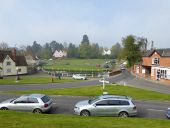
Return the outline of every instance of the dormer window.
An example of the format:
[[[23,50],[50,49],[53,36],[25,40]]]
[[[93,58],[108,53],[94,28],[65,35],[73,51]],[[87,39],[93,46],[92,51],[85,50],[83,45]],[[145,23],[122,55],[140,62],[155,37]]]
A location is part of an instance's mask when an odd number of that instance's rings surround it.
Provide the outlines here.
[[[160,61],[160,58],[153,58],[152,61],[152,65],[159,65]]]

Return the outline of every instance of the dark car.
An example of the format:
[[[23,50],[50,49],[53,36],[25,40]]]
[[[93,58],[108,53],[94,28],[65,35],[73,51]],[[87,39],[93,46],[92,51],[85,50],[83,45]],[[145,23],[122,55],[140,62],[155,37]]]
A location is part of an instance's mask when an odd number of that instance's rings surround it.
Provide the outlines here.
[[[170,109],[169,107],[166,111],[166,116],[169,120],[170,118]]]

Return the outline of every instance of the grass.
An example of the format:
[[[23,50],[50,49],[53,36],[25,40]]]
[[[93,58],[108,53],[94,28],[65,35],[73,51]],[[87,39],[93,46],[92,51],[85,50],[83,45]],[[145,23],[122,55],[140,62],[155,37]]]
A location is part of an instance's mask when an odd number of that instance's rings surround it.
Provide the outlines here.
[[[21,81],[20,79],[17,83],[15,78],[8,78],[0,79],[0,85],[15,84],[39,84],[52,83],[52,78],[50,77],[36,77],[38,76],[33,77],[29,76],[31,77],[25,76],[21,76]],[[55,83],[59,83],[70,82],[74,82],[79,81],[77,80],[62,78],[59,80],[58,78],[54,78],[53,81]]]
[[[53,114],[49,115],[45,114],[42,115],[29,113],[20,112],[6,111],[0,111],[0,117],[1,121],[0,126],[2,128],[43,128],[41,127],[48,128],[137,128],[135,127],[142,128],[169,128],[170,126],[169,120],[152,119],[134,118],[128,118],[100,117],[83,117],[71,115],[59,115]]]
[[[95,72],[99,72],[107,70],[103,68],[102,69],[102,65],[106,62],[105,61],[104,59],[63,59],[61,60],[54,60],[48,61],[48,64],[42,68],[45,68],[43,69],[54,70],[52,69],[59,70],[75,71],[80,71],[87,72],[85,71],[90,72],[88,71]],[[100,65],[100,67],[97,67],[97,65]]]
[[[132,97],[133,99],[142,100],[157,100],[170,101],[170,94],[163,94],[158,92],[150,91],[142,89],[132,87],[115,85],[108,85],[107,84],[105,92],[106,91],[110,94],[122,95],[126,95]],[[97,86],[98,85],[94,86],[90,86],[73,88],[65,88],[55,89],[37,90],[19,91],[13,91],[9,93],[13,93],[22,94],[33,93],[41,93],[51,95],[62,95],[79,96],[97,96],[102,94],[103,90],[102,91],[101,86]]]

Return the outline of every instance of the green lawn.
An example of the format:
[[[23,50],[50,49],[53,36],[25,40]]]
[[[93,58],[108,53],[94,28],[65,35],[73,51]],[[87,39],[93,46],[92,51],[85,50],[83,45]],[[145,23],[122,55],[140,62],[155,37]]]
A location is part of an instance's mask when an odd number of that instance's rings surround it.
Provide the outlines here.
[[[20,79],[17,83],[15,78],[8,78],[0,79],[0,85],[13,84],[41,84],[41,83],[43,84],[48,83],[52,83],[52,78],[50,77],[41,77],[33,76],[35,77],[31,76],[33,77],[29,76],[31,77],[27,76],[20,76],[21,80]],[[70,78],[71,79],[62,78],[59,80],[58,78],[54,78],[53,81],[54,83],[58,83],[71,82],[75,82],[79,80],[74,80]]]
[[[82,72],[88,71],[99,72],[107,70],[102,67],[104,64],[106,60],[104,59],[62,59],[60,60],[56,60],[46,61],[48,62],[47,65],[42,68],[46,69],[53,70],[53,69],[58,70],[76,71],[84,71]],[[97,65],[100,65],[100,67],[97,67]]]
[[[83,117],[71,115],[63,115],[49,114],[51,115],[43,114],[42,115],[36,114],[20,112],[6,111],[0,111],[0,127],[3,128],[137,128],[169,128],[170,124],[169,120],[153,119],[133,118],[126,118],[106,117]]]
[[[126,95],[132,97],[133,99],[152,100],[157,100],[170,101],[170,94],[163,94],[158,92],[150,91],[142,89],[140,89],[132,87],[116,85],[107,85],[106,88],[106,92],[107,90],[109,94],[122,95]],[[67,88],[53,89],[39,90],[21,91],[9,92],[12,93],[17,93],[21,94],[30,93],[42,93],[50,95],[62,95],[79,96],[97,96],[102,94],[102,91],[101,86],[97,85],[95,86],[90,86],[74,88]]]

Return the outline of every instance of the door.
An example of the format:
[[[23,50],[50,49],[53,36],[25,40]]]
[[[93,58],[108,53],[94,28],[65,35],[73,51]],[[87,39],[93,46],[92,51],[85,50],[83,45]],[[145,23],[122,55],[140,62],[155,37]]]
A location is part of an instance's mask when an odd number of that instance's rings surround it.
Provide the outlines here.
[[[108,107],[109,109],[108,100],[104,100],[96,102],[93,106],[94,106],[92,110],[91,111],[92,114],[98,116],[108,116],[109,114],[109,113],[108,109],[109,111]]]

